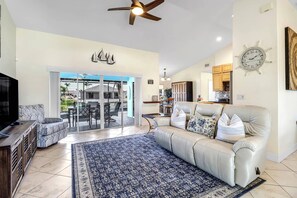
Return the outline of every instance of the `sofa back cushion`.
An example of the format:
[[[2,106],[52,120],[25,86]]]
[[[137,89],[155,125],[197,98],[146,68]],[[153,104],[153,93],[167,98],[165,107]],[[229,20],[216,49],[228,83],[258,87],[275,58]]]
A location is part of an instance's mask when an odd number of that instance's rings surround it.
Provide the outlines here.
[[[173,126],[181,129],[185,129],[186,125],[186,115],[184,111],[182,110],[178,110],[180,109],[175,108],[171,116],[171,118],[170,122],[171,126]]]
[[[271,126],[271,122],[270,115],[267,109],[262,107],[247,105],[239,105],[241,106],[233,105],[226,105],[224,108],[223,113],[227,113],[227,116],[231,117],[235,114],[243,121],[245,130],[245,134],[252,135],[252,136],[256,135],[266,137],[270,136],[269,135]]]
[[[222,112],[223,106],[224,105],[216,104],[210,104],[196,103],[195,114],[199,114],[203,116],[204,117],[211,117],[216,119],[217,121],[220,117]]]
[[[21,121],[26,120],[35,120],[39,123],[43,123],[44,121],[44,105],[42,104],[39,104],[35,105],[20,105],[19,108],[19,118]]]
[[[217,132],[216,139],[224,141],[231,143],[235,143],[236,142],[240,139],[245,138],[245,132],[244,125],[241,119],[235,114],[230,118],[224,113],[223,114],[219,120],[218,123],[218,128]]]
[[[194,115],[196,106],[197,103],[193,102],[177,102],[174,107],[174,109],[183,110],[187,117],[187,121]]]

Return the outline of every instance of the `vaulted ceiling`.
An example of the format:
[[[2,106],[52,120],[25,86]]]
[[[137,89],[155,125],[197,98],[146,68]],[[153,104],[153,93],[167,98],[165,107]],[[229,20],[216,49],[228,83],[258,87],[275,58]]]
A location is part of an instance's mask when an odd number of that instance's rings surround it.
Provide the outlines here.
[[[234,0],[164,0],[166,2],[150,12],[150,13],[163,18],[158,22],[154,22],[138,17],[135,22],[134,27],[128,24],[129,12],[124,11],[116,12],[107,12],[107,8],[126,6],[131,4],[131,0],[26,0],[5,0],[8,8],[17,26],[23,28],[58,34],[114,44],[132,48],[156,52],[160,54],[160,74],[162,74],[163,67],[167,67],[168,74],[171,75],[202,60],[218,50],[226,46],[232,42],[232,5]],[[222,41],[217,43],[216,39],[218,36],[222,36]],[[143,0],[144,5],[151,0]]]

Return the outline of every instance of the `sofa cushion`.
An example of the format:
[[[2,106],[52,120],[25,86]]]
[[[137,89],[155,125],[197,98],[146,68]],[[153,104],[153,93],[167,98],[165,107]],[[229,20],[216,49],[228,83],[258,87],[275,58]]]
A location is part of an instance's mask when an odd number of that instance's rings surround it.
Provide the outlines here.
[[[195,115],[199,114],[206,117],[214,117],[217,121],[221,115],[221,114],[223,107],[222,105],[218,104],[208,104],[198,103],[196,106],[195,111]]]
[[[224,113],[223,114],[219,120],[218,125],[218,127],[216,139],[232,143],[234,143],[241,139],[245,137],[244,125],[241,119],[235,114],[233,115],[231,119]]]
[[[177,156],[191,164],[195,165],[194,155],[193,152],[193,148],[197,141],[204,139],[208,139],[208,137],[195,133],[184,131],[186,130],[180,130],[182,131],[177,131],[173,134],[171,139],[172,143],[171,142],[172,148],[172,152]]]
[[[187,126],[187,130],[193,132],[201,134],[213,139],[214,137],[216,126],[216,120],[212,118],[206,117],[204,117],[199,114],[192,117],[189,121]]]
[[[270,115],[267,109],[261,107],[245,105],[238,106],[234,105],[226,105],[224,108],[223,113],[225,113],[230,117],[234,114],[235,114],[240,117],[240,118],[243,122],[245,127],[245,133],[249,135],[256,135],[268,137],[268,136],[270,132],[271,124],[271,120]]]
[[[181,129],[185,129],[186,125],[186,115],[183,110],[180,110],[175,108],[171,116],[171,118],[170,122],[171,126],[173,126]]]
[[[233,187],[235,184],[235,167],[234,160],[235,154],[232,149],[232,144],[216,140],[208,139],[198,140],[193,149],[194,150],[195,162],[197,166],[203,170],[224,181]]]
[[[182,132],[185,130],[170,126],[161,126],[155,129],[155,131],[154,135],[155,135],[156,142],[164,148],[170,151],[172,151],[171,140],[171,136],[176,132]]]

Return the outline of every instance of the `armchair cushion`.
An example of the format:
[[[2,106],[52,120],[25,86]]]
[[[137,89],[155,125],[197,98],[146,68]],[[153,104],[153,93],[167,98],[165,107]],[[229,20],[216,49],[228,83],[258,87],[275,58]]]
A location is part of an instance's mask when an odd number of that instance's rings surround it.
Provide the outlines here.
[[[44,136],[50,135],[54,133],[56,133],[65,129],[68,127],[68,123],[66,122],[61,121],[59,122],[54,122],[46,124],[40,124],[39,127],[40,131],[39,129],[39,135]]]
[[[241,149],[248,149],[252,151],[252,152],[256,152],[258,150],[262,149],[262,147],[266,145],[265,142],[265,138],[258,136],[249,136],[251,137],[244,138],[236,142],[233,146],[233,150],[235,153]]]
[[[41,124],[47,124],[61,122],[64,120],[61,118],[45,118],[43,123]]]
[[[22,120],[35,120],[39,123],[45,122],[44,121],[44,105],[40,104],[36,105],[20,105],[19,108],[19,119]]]

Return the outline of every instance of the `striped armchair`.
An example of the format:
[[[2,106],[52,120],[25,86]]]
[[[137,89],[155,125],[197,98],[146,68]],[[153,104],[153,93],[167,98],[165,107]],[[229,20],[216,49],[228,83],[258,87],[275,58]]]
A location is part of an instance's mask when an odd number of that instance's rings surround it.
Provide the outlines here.
[[[44,105],[40,104],[36,105],[20,105],[19,108],[19,118],[21,121],[28,120],[35,120],[38,122],[37,129],[38,133],[37,138],[37,147],[41,148],[45,148],[50,146],[56,143],[67,136],[68,128],[68,123],[63,121],[61,118],[45,118],[44,113]]]

